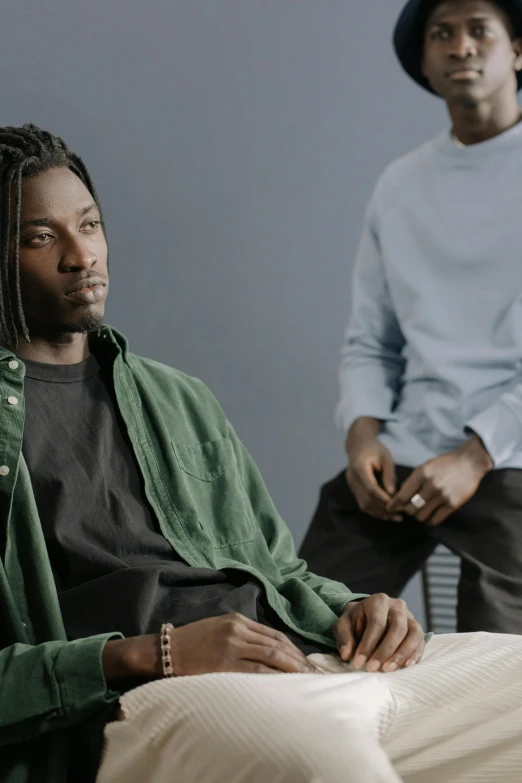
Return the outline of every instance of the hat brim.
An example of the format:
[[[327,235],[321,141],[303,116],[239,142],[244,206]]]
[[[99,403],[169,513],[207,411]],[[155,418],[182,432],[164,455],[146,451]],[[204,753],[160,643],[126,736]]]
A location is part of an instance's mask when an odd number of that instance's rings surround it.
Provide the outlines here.
[[[409,0],[401,13],[394,31],[393,41],[396,54],[405,72],[420,86],[433,94],[437,94],[423,74],[421,66],[424,41],[424,24],[426,0]],[[515,25],[515,37],[522,37],[522,0],[510,0],[511,18]],[[518,90],[522,90],[522,71],[517,73]]]

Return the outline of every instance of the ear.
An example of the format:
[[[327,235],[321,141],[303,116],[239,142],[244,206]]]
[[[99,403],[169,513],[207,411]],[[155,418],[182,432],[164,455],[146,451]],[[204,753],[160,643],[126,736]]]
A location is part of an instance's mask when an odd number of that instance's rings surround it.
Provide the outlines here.
[[[515,69],[517,72],[522,71],[522,37],[520,38],[516,38],[513,42],[513,49],[515,56]]]

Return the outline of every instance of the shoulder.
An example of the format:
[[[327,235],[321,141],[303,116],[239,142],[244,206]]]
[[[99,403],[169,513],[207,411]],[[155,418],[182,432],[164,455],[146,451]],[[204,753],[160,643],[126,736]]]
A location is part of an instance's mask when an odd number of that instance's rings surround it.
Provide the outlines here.
[[[370,204],[371,211],[378,212],[396,203],[402,191],[418,187],[422,187],[426,177],[430,175],[430,168],[437,158],[439,148],[443,138],[448,133],[446,132],[430,140],[404,155],[396,159],[386,167],[377,182],[373,192]]]
[[[128,366],[140,391],[148,393],[160,405],[177,406],[184,409],[185,413],[192,417],[211,417],[223,420],[224,414],[217,400],[208,387],[199,379],[155,360],[139,356],[128,351],[126,361]]]

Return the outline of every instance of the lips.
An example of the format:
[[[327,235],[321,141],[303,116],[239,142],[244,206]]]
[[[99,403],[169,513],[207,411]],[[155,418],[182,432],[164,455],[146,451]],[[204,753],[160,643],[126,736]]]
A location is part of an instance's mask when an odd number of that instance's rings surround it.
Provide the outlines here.
[[[92,275],[78,280],[65,295],[70,300],[78,304],[87,305],[94,304],[103,299],[106,293],[107,280],[101,277]]]
[[[477,77],[481,75],[482,71],[476,67],[466,66],[462,65],[449,71],[447,75],[451,80],[458,77],[469,78]]]
[[[96,287],[97,286],[106,286],[106,280],[100,276],[92,275],[91,276],[83,278],[77,281],[66,293],[66,295],[70,295],[79,291]]]

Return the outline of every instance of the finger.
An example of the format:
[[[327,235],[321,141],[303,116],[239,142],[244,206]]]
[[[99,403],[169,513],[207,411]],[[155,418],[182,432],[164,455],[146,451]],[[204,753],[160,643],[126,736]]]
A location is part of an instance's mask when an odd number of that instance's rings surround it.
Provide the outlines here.
[[[264,674],[282,674],[283,672],[279,669],[275,669],[260,663],[247,660],[239,660],[234,667],[226,668],[219,671],[230,671],[243,673]]]
[[[372,656],[386,630],[388,614],[388,604],[383,602],[382,605],[374,603],[372,609],[371,617],[366,617],[366,626],[361,639],[356,649],[353,660],[354,666],[358,669],[362,668]]]
[[[453,513],[454,513],[455,509],[450,506],[446,504],[444,505],[436,511],[429,524],[433,526],[437,526],[441,524]]]
[[[308,673],[317,672],[314,666],[305,658],[301,661],[297,660],[294,656],[288,654],[282,647],[276,648],[271,646],[257,645],[248,645],[241,655],[242,659],[261,664],[286,673]]]
[[[375,650],[369,659],[366,667],[368,671],[375,672],[380,670],[383,663],[395,654],[400,646],[403,642],[408,634],[408,618],[406,612],[395,611],[391,608],[388,618],[388,626],[379,643]]]
[[[244,619],[246,628],[253,632],[269,638],[281,644],[289,646],[302,656],[302,653],[296,645],[282,632],[246,617]]]
[[[361,510],[370,516],[383,521],[399,523],[403,521],[403,515],[395,512],[389,513],[382,504],[377,502],[367,497],[360,505]]]
[[[376,654],[381,662],[381,670],[384,672],[392,672],[397,670],[406,666],[406,663],[418,653],[423,644],[423,634],[417,622],[411,617],[407,625],[407,633],[403,641],[389,657],[383,660],[381,659],[379,649]]]
[[[390,499],[388,495],[381,488],[376,481],[372,488],[368,489],[367,485],[361,481],[357,474],[352,474],[350,487],[355,496],[360,509],[371,516],[387,521],[391,521],[402,522],[402,515],[395,513],[389,513],[386,507]]]
[[[294,658],[297,664],[302,665],[307,661],[306,655],[287,639],[287,644],[284,643],[270,637],[253,632],[244,640],[249,644],[256,646],[270,647],[275,650],[281,650],[291,657]]]
[[[360,507],[363,512],[377,519],[389,522],[391,521],[399,523],[403,521],[403,515],[395,512],[389,513],[383,504],[365,494],[363,495],[359,504]]]
[[[425,524],[430,522],[435,512],[440,508],[443,503],[442,499],[439,494],[438,496],[426,503],[426,504],[420,511],[416,511],[414,515],[417,520],[422,523]]]
[[[403,509],[404,514],[417,518],[419,513],[425,511],[427,504],[435,504],[437,508],[443,501],[439,492],[424,484],[419,489],[417,493],[425,502],[425,505],[419,510],[410,500]]]
[[[421,471],[417,469],[409,476],[395,495],[395,497],[388,503],[387,508],[388,511],[403,511],[405,506],[406,506],[414,495],[419,493],[420,488],[424,481]]]
[[[442,499],[439,491],[427,483],[422,483],[420,487],[418,487],[417,492],[413,494],[403,508],[403,513],[410,516],[417,518],[417,516],[420,512],[425,510],[427,504],[436,501],[438,506],[442,501]],[[426,505],[423,506],[422,509],[418,509],[410,500],[417,494],[424,500]]]
[[[271,646],[276,648],[281,647],[300,661],[306,660],[306,656],[285,634],[248,618],[245,618],[246,622],[245,627],[249,635],[245,637],[245,640],[253,643]]]
[[[333,628],[338,650],[341,657],[344,661],[348,661],[352,658],[356,645],[356,641],[351,616],[343,614]]]
[[[380,467],[369,460],[366,460],[353,471],[355,478],[359,482],[366,493],[371,497],[386,505],[390,498],[387,492],[379,485],[376,474]]]
[[[424,653],[425,647],[424,637],[416,650],[412,656],[407,660],[405,664],[405,668],[409,668],[416,665],[421,662]]]
[[[382,465],[382,480],[384,488],[390,497],[394,496],[396,492],[396,472],[395,465],[392,459],[388,458],[384,458]]]

